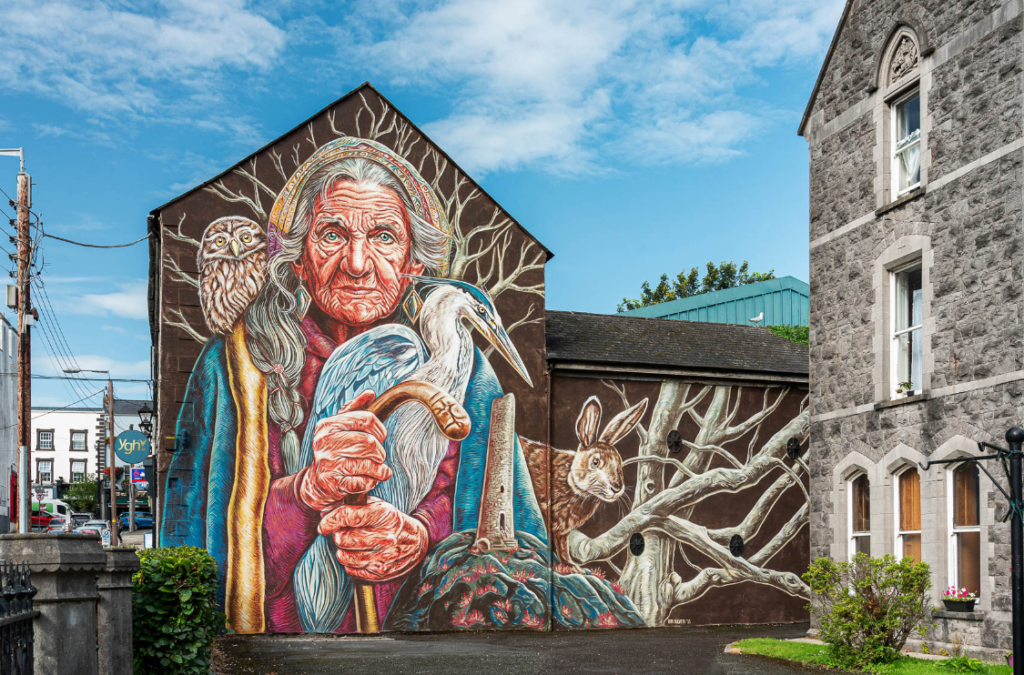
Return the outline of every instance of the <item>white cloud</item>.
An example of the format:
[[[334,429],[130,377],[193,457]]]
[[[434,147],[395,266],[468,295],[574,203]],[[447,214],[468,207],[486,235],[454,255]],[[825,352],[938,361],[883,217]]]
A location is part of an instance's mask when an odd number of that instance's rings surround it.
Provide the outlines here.
[[[263,71],[275,63],[285,44],[285,32],[246,6],[245,0],[151,0],[135,3],[118,0],[6,0],[0,7],[0,87],[31,92],[52,98],[99,119],[159,115],[188,117],[188,101],[194,97],[209,105],[218,99],[218,87],[226,71]],[[61,135],[72,130],[39,124],[38,132]],[[221,119],[221,126],[231,126],[223,109],[216,117],[198,116],[197,122]]]
[[[759,69],[819,61],[837,22],[844,0],[616,0],[609,2],[575,0],[502,2],[473,0],[444,0],[432,5],[420,5],[409,15],[386,12],[351,15],[336,29],[342,57],[378,72],[392,83],[433,91],[451,92],[452,113],[424,128],[468,170],[476,173],[533,165],[564,173],[601,171],[611,156],[644,163],[714,161],[736,156],[743,141],[779,115],[742,88],[759,83]]]
[[[62,308],[66,311],[74,313],[98,316],[115,316],[131,319],[144,320],[148,319],[147,284],[146,280],[138,280],[130,283],[118,284],[119,290],[107,293],[95,294],[85,294],[62,303]]]

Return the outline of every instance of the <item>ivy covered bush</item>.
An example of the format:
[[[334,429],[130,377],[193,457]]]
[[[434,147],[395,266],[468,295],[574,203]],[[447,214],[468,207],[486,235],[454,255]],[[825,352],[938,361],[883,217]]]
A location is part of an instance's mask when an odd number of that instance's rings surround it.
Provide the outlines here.
[[[906,640],[929,613],[927,593],[930,586],[930,568],[925,562],[914,563],[909,557],[898,561],[892,554],[876,559],[859,552],[851,563],[838,562],[822,557],[817,558],[803,576],[814,595],[809,609],[820,621],[818,637],[828,645],[830,661],[840,668],[862,668],[871,664],[885,663],[898,658]]]
[[[216,562],[205,549],[186,546],[150,549],[139,552],[141,568],[133,577],[133,640],[134,674],[189,675],[209,672],[211,650],[214,638],[224,627],[224,616],[218,612],[216,597],[218,571]]]

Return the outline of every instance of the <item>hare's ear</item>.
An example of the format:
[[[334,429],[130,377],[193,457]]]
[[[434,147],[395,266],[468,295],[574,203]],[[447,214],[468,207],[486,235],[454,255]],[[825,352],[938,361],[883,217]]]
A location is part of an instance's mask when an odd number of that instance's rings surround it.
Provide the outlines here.
[[[645,413],[649,400],[645,398],[638,403],[615,416],[608,424],[605,428],[599,440],[612,446],[626,436],[639,422]]]
[[[602,414],[602,409],[599,401],[596,396],[591,396],[585,403],[576,423],[576,431],[581,449],[592,445],[596,442]]]

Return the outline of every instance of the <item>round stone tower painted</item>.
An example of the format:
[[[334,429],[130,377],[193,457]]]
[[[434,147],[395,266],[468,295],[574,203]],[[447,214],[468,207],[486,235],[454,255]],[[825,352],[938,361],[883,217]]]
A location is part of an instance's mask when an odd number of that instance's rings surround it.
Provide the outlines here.
[[[513,393],[493,400],[491,409],[490,432],[475,546],[479,551],[512,550],[519,549],[515,534],[514,511],[513,507],[515,439],[515,399]]]

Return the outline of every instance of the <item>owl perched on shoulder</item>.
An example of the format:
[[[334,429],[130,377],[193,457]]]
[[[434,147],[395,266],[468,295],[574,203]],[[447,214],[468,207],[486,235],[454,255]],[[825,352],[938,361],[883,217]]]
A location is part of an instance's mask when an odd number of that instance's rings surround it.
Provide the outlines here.
[[[214,333],[230,334],[250,302],[254,299],[264,283],[268,259],[266,234],[257,223],[247,218],[235,216],[228,216],[213,221],[205,229],[197,256],[199,275],[199,294],[206,324]]]

